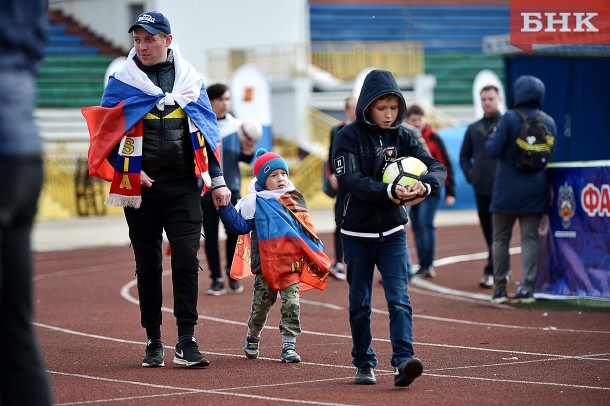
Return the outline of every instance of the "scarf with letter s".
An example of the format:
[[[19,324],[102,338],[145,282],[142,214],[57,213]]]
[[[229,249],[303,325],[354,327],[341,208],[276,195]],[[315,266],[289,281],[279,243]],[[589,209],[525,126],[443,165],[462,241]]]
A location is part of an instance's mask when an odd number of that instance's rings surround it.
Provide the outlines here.
[[[145,73],[137,67],[135,49],[131,50],[125,63],[110,79],[102,97],[101,105],[82,108],[82,113],[86,119],[90,135],[89,160],[89,174],[111,182],[110,193],[106,200],[105,204],[109,205],[138,208],[141,203],[140,177],[142,158],[142,118],[155,107],[163,111],[166,105],[178,104],[188,116],[189,130],[195,157],[196,169],[204,181],[204,192],[212,185],[208,172],[208,161],[206,145],[213,151],[218,162],[220,162],[220,137],[216,117],[211,107],[202,78],[190,64],[182,58],[177,45],[171,44],[169,48],[173,55],[175,71],[175,80],[172,92],[165,93],[149,79]],[[120,141],[119,154],[114,168],[107,160],[108,155]]]

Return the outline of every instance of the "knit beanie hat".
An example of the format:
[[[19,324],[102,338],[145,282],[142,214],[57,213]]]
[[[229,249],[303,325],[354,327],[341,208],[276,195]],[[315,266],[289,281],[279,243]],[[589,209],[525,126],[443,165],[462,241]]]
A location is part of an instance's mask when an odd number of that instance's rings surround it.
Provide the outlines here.
[[[264,188],[267,178],[271,172],[277,169],[284,169],[288,175],[289,173],[288,166],[285,160],[279,155],[273,152],[268,152],[265,148],[261,148],[256,151],[255,157],[256,159],[253,166],[253,172],[257,179],[257,183]]]

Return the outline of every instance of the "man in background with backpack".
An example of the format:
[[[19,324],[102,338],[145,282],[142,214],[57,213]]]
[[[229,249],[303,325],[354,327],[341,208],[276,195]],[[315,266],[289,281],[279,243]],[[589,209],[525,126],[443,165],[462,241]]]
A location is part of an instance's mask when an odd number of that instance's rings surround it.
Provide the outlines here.
[[[494,284],[493,280],[492,233],[492,216],[489,210],[491,202],[492,190],[496,171],[497,161],[489,156],[484,144],[496,127],[498,122],[502,116],[499,106],[502,100],[497,87],[492,85],[487,85],[480,90],[480,97],[484,115],[481,119],[469,125],[466,131],[460,152],[460,165],[468,183],[472,184],[474,190],[479,220],[488,249],[488,258],[482,278],[478,284],[484,288],[493,288]]]
[[[511,300],[512,303],[528,303],[534,301],[533,290],[538,271],[539,259],[538,226],[543,215],[547,213],[550,206],[550,193],[545,164],[550,160],[554,138],[557,132],[554,119],[541,111],[545,90],[544,82],[533,76],[525,75],[518,77],[513,86],[514,108],[506,113],[499,122],[496,130],[486,142],[486,148],[492,158],[498,159],[498,165],[493,188],[491,208],[493,223],[493,241],[492,248],[494,268],[494,284],[495,290],[491,300],[494,303],[507,303],[507,285],[510,268],[509,245],[515,220],[519,219],[521,238],[521,257],[523,272],[523,277],[517,293]],[[523,142],[529,143],[532,148],[524,151],[522,147]]]

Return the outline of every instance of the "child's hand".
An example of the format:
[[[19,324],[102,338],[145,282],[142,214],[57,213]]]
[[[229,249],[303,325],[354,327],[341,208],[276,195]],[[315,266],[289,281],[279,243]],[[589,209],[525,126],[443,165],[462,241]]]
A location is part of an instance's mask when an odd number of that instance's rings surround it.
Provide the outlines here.
[[[408,188],[405,188],[400,185],[397,185],[395,191],[396,195],[399,200],[399,204],[407,205],[410,206],[418,203],[425,198],[427,194],[427,190],[421,181],[417,181],[410,184]]]

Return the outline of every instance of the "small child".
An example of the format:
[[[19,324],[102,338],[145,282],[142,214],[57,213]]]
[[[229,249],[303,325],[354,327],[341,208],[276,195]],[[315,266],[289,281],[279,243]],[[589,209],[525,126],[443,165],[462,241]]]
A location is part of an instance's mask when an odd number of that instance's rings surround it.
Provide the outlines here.
[[[269,311],[276,301],[278,292],[281,298],[281,319],[279,328],[282,335],[283,343],[281,361],[287,363],[299,363],[301,358],[295,349],[296,337],[301,334],[300,309],[300,291],[313,287],[324,291],[330,268],[330,260],[323,251],[323,245],[315,233],[302,196],[295,188],[288,178],[289,172],[287,162],[279,155],[261,148],[256,153],[256,159],[253,168],[255,177],[248,187],[249,194],[240,200],[236,207],[231,204],[219,207],[219,215],[228,232],[240,235],[251,233],[251,271],[255,275],[253,296],[244,351],[247,358],[254,359],[259,355],[261,333],[265,325]]]
[[[376,384],[374,369],[378,362],[372,346],[371,314],[372,310],[372,285],[375,266],[383,278],[383,287],[390,317],[390,335],[392,350],[391,364],[394,368],[394,385],[400,387],[408,386],[423,373],[423,362],[413,357],[412,309],[408,292],[407,251],[405,225],[407,221],[405,206],[394,203],[418,197],[438,196],[447,172],[443,165],[420,146],[413,135],[401,125],[406,115],[406,103],[397,82],[389,71],[373,70],[365,78],[356,107],[356,120],[341,129],[333,146],[333,162],[339,186],[337,200],[343,203],[336,209],[336,222],[341,231],[349,288],[349,318],[353,342],[352,363],[357,367],[355,384]],[[382,182],[383,169],[392,162],[404,156],[415,156],[427,165],[428,173],[407,187]]]

